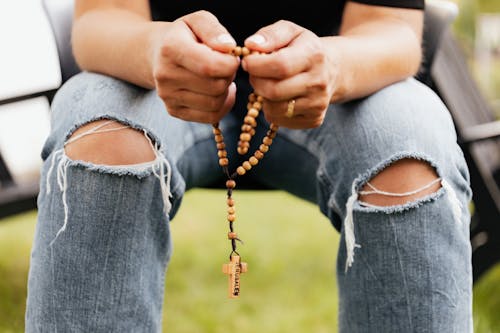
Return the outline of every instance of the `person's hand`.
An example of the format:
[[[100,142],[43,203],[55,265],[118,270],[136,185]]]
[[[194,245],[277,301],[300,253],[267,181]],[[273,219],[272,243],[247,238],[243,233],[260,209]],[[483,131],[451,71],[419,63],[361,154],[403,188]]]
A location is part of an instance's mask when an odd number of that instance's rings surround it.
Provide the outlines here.
[[[180,18],[168,25],[162,34],[162,38],[158,43],[154,57],[153,74],[157,93],[164,102],[168,111],[173,116],[185,120],[206,123],[217,123],[234,105],[236,88],[233,81],[239,66],[239,59],[227,53],[237,45],[225,28],[220,24],[215,16],[205,11],[199,11]]]
[[[320,38],[312,32],[291,22],[282,20],[261,29],[245,41],[245,46],[252,50],[256,50],[267,54],[253,54],[244,58],[242,63],[243,67],[249,74],[250,82],[256,93],[264,97],[263,110],[267,121],[289,128],[313,128],[321,125],[335,88],[337,66],[327,53]],[[290,118],[286,116],[288,105],[291,100],[295,100],[294,115]]]

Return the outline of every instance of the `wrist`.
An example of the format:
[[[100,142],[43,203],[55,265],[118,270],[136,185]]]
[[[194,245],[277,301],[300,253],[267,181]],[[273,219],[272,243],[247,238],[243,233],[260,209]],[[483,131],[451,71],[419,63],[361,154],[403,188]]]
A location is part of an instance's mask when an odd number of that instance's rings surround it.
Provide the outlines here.
[[[161,54],[161,49],[164,44],[165,40],[166,32],[169,28],[171,24],[170,22],[161,22],[159,21],[150,23],[150,28],[148,34],[148,49],[146,54],[146,58],[148,63],[148,72],[146,75],[146,80],[149,88],[154,89],[156,86],[154,75],[158,60]]]
[[[347,99],[350,83],[351,76],[345,74],[350,69],[345,65],[347,65],[344,60],[343,48],[342,46],[344,37],[338,36],[326,38],[326,47],[330,73],[332,85],[332,91],[330,101],[330,103],[337,103],[345,101]]]

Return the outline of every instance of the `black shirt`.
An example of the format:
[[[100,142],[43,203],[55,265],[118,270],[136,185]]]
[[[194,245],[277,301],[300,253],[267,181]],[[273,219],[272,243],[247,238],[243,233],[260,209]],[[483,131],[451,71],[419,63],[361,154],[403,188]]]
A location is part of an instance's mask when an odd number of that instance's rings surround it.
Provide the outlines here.
[[[238,44],[242,45],[244,40],[259,29],[280,19],[287,19],[308,29],[320,36],[336,34],[340,26],[343,9],[346,1],[312,0],[307,1],[287,0],[265,1],[266,0],[232,1],[213,0],[209,1],[195,0],[181,0],[177,1],[167,0],[150,0],[153,20],[172,21],[186,14],[203,9],[214,14],[236,40]],[[366,4],[395,7],[418,9],[424,9],[424,0],[353,0],[353,1]]]

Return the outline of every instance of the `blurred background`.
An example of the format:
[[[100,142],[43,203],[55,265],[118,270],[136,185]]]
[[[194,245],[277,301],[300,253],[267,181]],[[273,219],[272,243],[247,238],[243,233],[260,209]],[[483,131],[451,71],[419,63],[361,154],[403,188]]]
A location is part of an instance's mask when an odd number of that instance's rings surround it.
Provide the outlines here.
[[[227,300],[227,278],[221,271],[221,266],[228,254],[229,246],[226,240],[225,192],[217,189],[195,189],[186,194],[181,208],[171,226],[175,248],[166,281],[164,317],[164,325],[171,332],[228,332],[236,329],[240,332],[336,332],[337,308],[335,269],[338,235],[317,207],[280,191],[236,191],[239,207],[238,232],[246,242],[240,249],[251,270],[242,277],[242,294],[239,300]],[[27,278],[31,244],[36,223],[36,207],[33,195],[37,189],[41,147],[49,129],[49,111],[51,98],[67,74],[61,68],[57,39],[39,0],[5,0],[0,3],[0,148],[0,332],[24,332],[24,316]],[[449,28],[463,53],[467,69],[496,120],[500,120],[500,1],[482,0],[455,0],[459,13]],[[500,264],[489,265],[474,284],[474,310],[475,333],[500,333]],[[472,244],[477,247],[486,242],[485,235],[478,233]]]

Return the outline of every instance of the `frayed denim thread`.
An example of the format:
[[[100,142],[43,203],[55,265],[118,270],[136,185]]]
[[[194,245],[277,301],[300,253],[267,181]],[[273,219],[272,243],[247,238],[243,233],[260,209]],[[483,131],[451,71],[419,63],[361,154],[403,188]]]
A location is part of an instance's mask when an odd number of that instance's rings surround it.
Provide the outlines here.
[[[402,205],[386,206],[364,205],[358,201],[360,188],[372,178],[390,165],[402,159],[409,158],[425,161],[435,168],[436,172],[440,175],[440,171],[437,165],[429,158],[421,154],[414,154],[407,152],[401,152],[389,158],[355,179],[352,184],[351,194],[346,203],[346,212],[344,221],[345,241],[347,254],[346,259],[345,272],[347,273],[349,267],[351,267],[354,261],[354,256],[355,248],[361,248],[361,245],[355,242],[354,225],[354,210],[363,211],[369,213],[381,212],[389,214],[401,213],[408,210],[418,208],[424,204],[435,200],[447,192],[455,221],[460,224],[462,213],[462,206],[456,195],[455,191],[446,179],[441,179],[441,188],[435,192],[411,202],[406,203]],[[417,190],[417,192],[427,187],[427,185]]]
[[[51,247],[61,233],[65,231],[69,220],[69,208],[66,197],[67,193],[67,171],[69,167],[76,167],[97,172],[120,176],[134,176],[140,179],[144,178],[152,174],[159,179],[162,194],[164,213],[168,216],[172,208],[172,204],[170,200],[173,197],[170,183],[172,176],[172,169],[167,159],[161,151],[157,142],[154,143],[145,129],[142,130],[152,149],[157,158],[149,163],[140,163],[140,168],[134,168],[134,165],[124,166],[119,167],[115,166],[99,165],[79,160],[71,160],[65,153],[64,147],[54,152],[51,161],[47,176],[46,193],[49,194],[52,190],[49,182],[50,176],[56,166],[58,188],[62,194],[62,200],[64,211],[64,221],[62,226],[57,232],[54,238],[50,243]],[[108,122],[97,126],[84,133],[73,141],[70,140],[71,135],[78,127],[70,131],[66,139],[65,145],[70,142],[74,142],[84,136],[100,133],[100,129],[106,126]],[[128,128],[137,129],[124,123],[126,126],[115,129],[117,130]],[[120,121],[112,119],[109,123]],[[102,117],[97,120],[108,119]],[[60,160],[56,163],[58,156]],[[83,124],[93,122],[88,121]],[[108,130],[101,130],[103,132]]]

